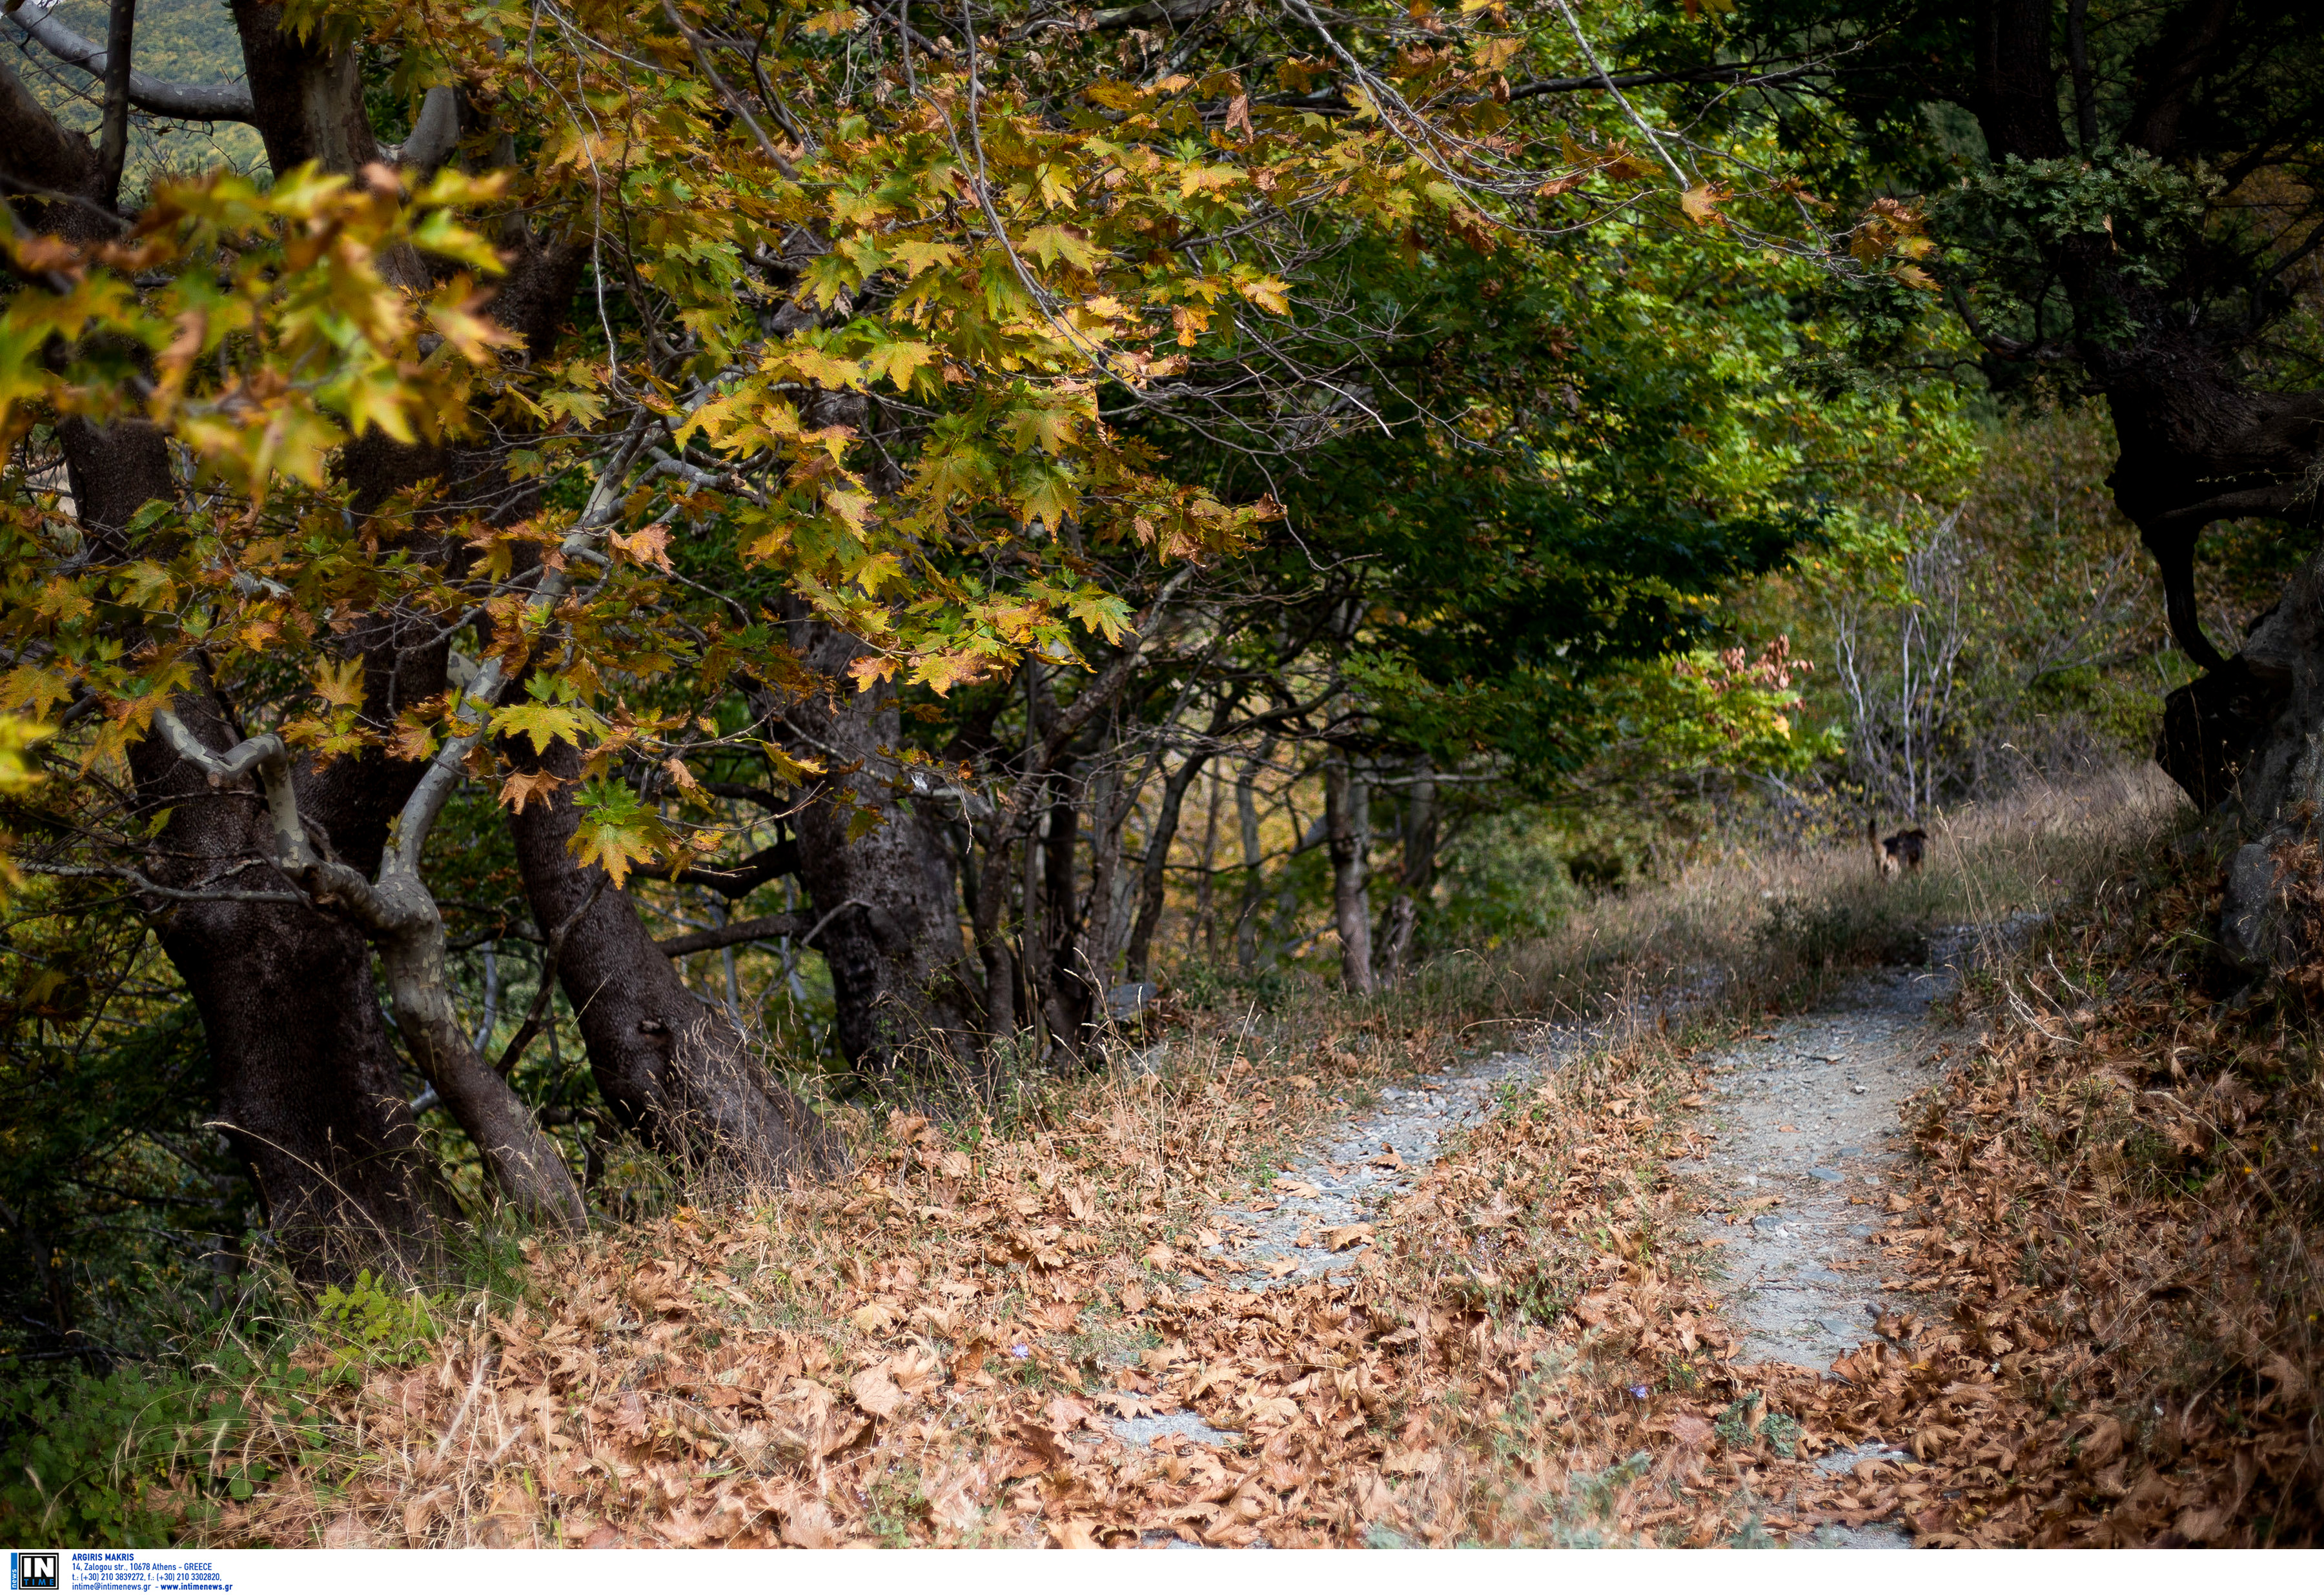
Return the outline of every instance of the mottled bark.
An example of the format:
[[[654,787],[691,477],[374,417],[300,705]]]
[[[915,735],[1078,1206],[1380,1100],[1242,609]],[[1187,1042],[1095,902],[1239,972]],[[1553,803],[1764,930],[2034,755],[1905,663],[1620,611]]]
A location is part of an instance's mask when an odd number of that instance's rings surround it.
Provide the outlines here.
[[[433,1248],[451,1205],[421,1145],[374,987],[371,950],[360,930],[342,917],[303,906],[221,901],[169,905],[159,919],[160,941],[199,1013],[217,1087],[217,1120],[259,1186],[270,1226],[297,1269],[313,1277],[348,1272],[359,1264],[418,1266]],[[267,823],[257,794],[246,787],[219,790],[152,736],[134,746],[130,759],[143,803],[171,813],[144,870],[161,884],[188,890],[204,885],[249,891],[284,891],[290,886],[268,860]],[[179,715],[210,747],[222,751],[235,741],[209,699],[181,695]]]
[[[286,6],[260,0],[232,0],[231,8],[240,40],[254,114],[252,120],[261,134],[272,170],[281,175],[310,160],[330,171],[352,172],[380,158],[381,152],[364,113],[358,52],[353,47],[335,48],[327,41],[327,28],[312,28],[303,40],[295,29],[285,27]]]
[[[604,883],[597,867],[579,865],[569,847],[579,821],[572,793],[580,778],[580,751],[566,742],[536,757],[523,742],[507,742],[501,753],[521,770],[549,772],[567,783],[550,798],[532,799],[509,820],[528,900],[545,936],[567,927],[557,968],[558,983],[576,1016],[598,1091],[619,1121],[663,1148],[758,1181],[834,1169],[844,1160],[844,1148],[808,1107],[770,1076],[728,1016],[701,1001],[683,984],[668,954],[656,946],[628,893]]]
[[[217,1083],[219,1120],[261,1190],[271,1224],[297,1268],[318,1276],[368,1260],[417,1261],[435,1243],[447,1203],[422,1150],[374,986],[370,953],[361,933],[343,919],[298,905],[224,901],[171,905],[160,917],[160,942],[197,1005]],[[219,791],[154,736],[132,748],[131,768],[144,808],[171,815],[144,865],[151,879],[182,890],[208,885],[244,891],[289,890],[271,863],[262,806],[248,785]],[[173,492],[165,444],[153,427],[129,420],[101,429],[74,419],[59,429],[79,521],[99,545],[114,543],[138,506]],[[306,770],[296,778],[302,804],[342,855],[361,869],[377,862],[388,807],[347,814],[325,788],[350,788],[356,767],[380,763],[374,755],[343,761],[323,779]],[[214,750],[237,741],[210,694],[197,691],[176,700],[179,716]],[[373,768],[373,777],[408,792],[413,776]]]
[[[824,929],[817,942],[834,980],[836,1040],[854,1073],[867,1082],[968,1065],[981,1055],[987,1010],[962,936],[961,899],[936,809],[945,799],[926,772],[899,772],[891,753],[903,741],[896,696],[885,683],[857,692],[847,668],[863,650],[860,641],[819,622],[796,617],[791,639],[807,667],[835,685],[833,696],[814,696],[761,706],[779,715],[795,753],[825,765],[796,821],[799,880]]]
[[[393,999],[396,1025],[411,1056],[477,1150],[499,1195],[532,1221],[570,1231],[587,1225],[587,1207],[558,1149],[511,1086],[480,1055],[452,1004],[446,962],[446,939],[441,914],[423,883],[409,871],[396,869],[366,895],[374,908],[369,925],[380,950],[382,969]]]

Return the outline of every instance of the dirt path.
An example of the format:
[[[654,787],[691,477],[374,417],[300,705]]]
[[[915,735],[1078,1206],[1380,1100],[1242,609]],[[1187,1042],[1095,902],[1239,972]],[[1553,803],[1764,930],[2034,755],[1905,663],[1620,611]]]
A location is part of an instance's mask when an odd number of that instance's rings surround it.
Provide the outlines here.
[[[1379,1104],[1337,1131],[1321,1147],[1281,1166],[1270,1186],[1250,1201],[1214,1212],[1203,1253],[1214,1267],[1213,1282],[1231,1289],[1255,1293],[1359,1267],[1372,1223],[1437,1155],[1447,1135],[1481,1120],[1492,1110],[1499,1090],[1535,1079],[1585,1038],[1585,1030],[1544,1028],[1525,1050],[1495,1052],[1434,1078],[1382,1089]],[[1232,1445],[1240,1436],[1213,1428],[1188,1411],[1110,1419],[1111,1434],[1131,1446],[1145,1446],[1167,1434],[1204,1444]]]
[[[1969,1039],[1931,1013],[1931,1005],[1954,990],[1974,939],[1966,933],[1941,937],[1928,968],[1873,971],[1815,1012],[1789,1018],[1722,1051],[1712,1062],[1718,1098],[1702,1112],[1713,1150],[1670,1169],[1700,1183],[1709,1213],[1703,1239],[1722,1249],[1724,1316],[1746,1335],[1737,1362],[1780,1362],[1821,1370],[1878,1333],[1883,1320],[1938,1316],[1937,1305],[1881,1287],[1877,1232],[1906,1174],[1901,1110]],[[1216,1285],[1254,1293],[1358,1267],[1371,1224],[1440,1153],[1448,1136],[1487,1117],[1504,1088],[1519,1089],[1596,1038],[1596,1027],[1544,1028],[1517,1050],[1497,1052],[1440,1076],[1383,1091],[1380,1101],[1315,1149],[1285,1165],[1267,1192],[1214,1214],[1201,1244]],[[1198,1444],[1234,1447],[1241,1436],[1213,1428],[1189,1411],[1110,1420],[1114,1437],[1139,1448],[1167,1434]],[[1900,1524],[1821,1529],[1816,1543],[1833,1547],[1905,1548],[1913,1542]],[[1903,1453],[1889,1436],[1818,1461],[1832,1473],[1875,1468]]]
[[[1701,1178],[1714,1215],[1703,1238],[1724,1248],[1723,1292],[1729,1323],[1748,1333],[1737,1361],[1778,1361],[1821,1370],[1875,1335],[1883,1320],[1932,1316],[1936,1305],[1881,1287],[1877,1241],[1889,1194],[1904,1182],[1908,1154],[1899,1117],[1905,1102],[1935,1082],[1945,1057],[1970,1039],[1933,1019],[1930,1005],[1953,990],[1970,942],[1966,935],[1942,938],[1928,969],[1876,971],[1820,1011],[1786,1019],[1722,1053],[1716,1061],[1718,1102],[1703,1111],[1716,1150],[1673,1170]],[[1912,1544],[1901,1525],[1877,1523],[1821,1531],[1819,1544],[1889,1549]],[[1892,1436],[1819,1460],[1827,1472],[1847,1472],[1903,1455]]]

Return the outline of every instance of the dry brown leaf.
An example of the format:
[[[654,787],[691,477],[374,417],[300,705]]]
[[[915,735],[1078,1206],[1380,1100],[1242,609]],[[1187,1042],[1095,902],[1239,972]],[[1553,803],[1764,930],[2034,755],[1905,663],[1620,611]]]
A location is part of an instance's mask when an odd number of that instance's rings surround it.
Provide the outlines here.
[[[891,1378],[884,1365],[863,1369],[850,1380],[849,1388],[858,1405],[875,1417],[890,1417],[906,1404],[907,1397]]]
[[[782,1513],[781,1538],[784,1544],[798,1548],[814,1549],[835,1548],[844,1542],[827,1506],[822,1500],[809,1500],[798,1505]]]
[[[1328,1249],[1334,1252],[1345,1250],[1358,1245],[1370,1242],[1375,1227],[1370,1223],[1359,1222],[1330,1229],[1326,1231],[1325,1239]]]
[[[908,1397],[918,1397],[940,1380],[944,1372],[941,1360],[932,1350],[913,1347],[890,1359],[886,1366],[889,1376],[899,1389]]]

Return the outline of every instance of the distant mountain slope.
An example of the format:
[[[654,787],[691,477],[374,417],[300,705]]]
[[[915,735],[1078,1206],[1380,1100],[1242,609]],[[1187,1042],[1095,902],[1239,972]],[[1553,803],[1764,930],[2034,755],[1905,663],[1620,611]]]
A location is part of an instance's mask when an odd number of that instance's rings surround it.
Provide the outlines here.
[[[140,0],[132,55],[137,69],[172,80],[206,82],[237,81],[244,75],[238,38],[226,0]],[[195,173],[226,163],[246,171],[264,168],[263,150],[254,130],[236,124],[202,124],[163,123],[140,115],[132,139],[126,182],[132,198],[157,170]],[[0,25],[0,49],[28,88],[70,126],[94,134],[100,115],[95,80],[57,61],[13,25]],[[100,43],[106,36],[108,7],[99,0],[65,0],[53,13],[71,29]]]

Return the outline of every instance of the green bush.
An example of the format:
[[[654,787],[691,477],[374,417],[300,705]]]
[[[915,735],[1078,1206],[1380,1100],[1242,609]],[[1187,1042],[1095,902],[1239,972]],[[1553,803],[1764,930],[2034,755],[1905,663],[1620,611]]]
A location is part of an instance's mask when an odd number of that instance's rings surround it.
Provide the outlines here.
[[[212,1406],[208,1384],[190,1374],[130,1366],[100,1377],[74,1372],[0,1387],[0,1535],[17,1544],[43,1543],[74,1548],[167,1544],[181,1528],[189,1504],[183,1492],[169,1489],[170,1475],[194,1459],[217,1455],[231,1472],[231,1453],[243,1429],[238,1405]],[[253,1482],[246,1476],[220,1479],[230,1491],[246,1497]]]
[[[19,1544],[45,1543],[71,1547],[145,1546],[170,1544],[219,1499],[245,1500],[273,1471],[272,1459],[296,1455],[310,1462],[325,1452],[324,1417],[306,1394],[321,1384],[357,1381],[374,1365],[409,1366],[425,1357],[440,1332],[444,1298],[392,1288],[365,1270],[349,1286],[327,1286],[303,1321],[270,1331],[260,1349],[229,1337],[198,1365],[129,1364],[102,1375],[74,1370],[0,1383],[0,1535]],[[324,1353],[324,1367],[293,1366],[290,1347],[318,1348]],[[263,1391],[263,1415],[247,1399]]]

